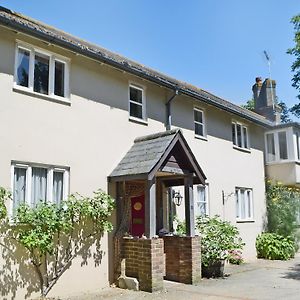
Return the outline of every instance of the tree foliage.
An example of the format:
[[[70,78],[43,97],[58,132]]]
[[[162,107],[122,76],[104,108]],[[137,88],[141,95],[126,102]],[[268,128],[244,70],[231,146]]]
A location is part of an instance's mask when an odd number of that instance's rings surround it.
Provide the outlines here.
[[[300,190],[297,188],[284,186],[283,184],[277,182],[273,182],[268,180],[266,184],[267,217],[267,226],[266,228],[268,232],[275,233],[284,237],[290,236],[297,242],[297,233],[298,219],[300,211]]]
[[[240,106],[251,111],[254,111],[255,109],[255,105],[253,97],[252,99],[250,99],[246,102],[247,103]]]
[[[292,80],[292,86],[296,88],[299,92],[298,97],[300,101],[300,14],[298,14],[291,19],[292,24],[293,22],[295,32],[294,35],[294,40],[295,44],[293,48],[288,49],[287,53],[293,55],[295,58],[295,60],[291,67],[291,69],[294,74]],[[292,107],[291,111],[295,116],[300,117],[300,102]]]
[[[59,205],[51,203],[40,202],[36,207],[30,207],[25,204],[20,205],[16,211],[13,222],[9,231],[11,238],[16,241],[25,248],[29,256],[40,283],[40,291],[42,296],[46,296],[57,281],[84,247],[92,244],[103,235],[103,233],[112,229],[112,225],[109,219],[114,207],[114,201],[109,195],[99,189],[98,191],[94,192],[93,197],[84,197],[78,194],[70,196]],[[0,189],[0,203],[4,203],[4,200],[8,198],[8,193],[4,189]]]

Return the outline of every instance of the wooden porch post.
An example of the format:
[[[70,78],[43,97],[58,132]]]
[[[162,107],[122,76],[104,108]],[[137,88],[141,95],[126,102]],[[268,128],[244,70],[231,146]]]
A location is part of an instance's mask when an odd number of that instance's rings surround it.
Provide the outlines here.
[[[192,237],[196,236],[195,235],[195,231],[194,212],[194,206],[193,187],[193,175],[189,173],[188,177],[184,177],[185,195],[185,210],[186,230],[186,235]]]
[[[145,197],[145,235],[149,238],[153,238],[156,234],[156,187],[155,178],[151,179],[153,180],[147,180],[146,186]]]

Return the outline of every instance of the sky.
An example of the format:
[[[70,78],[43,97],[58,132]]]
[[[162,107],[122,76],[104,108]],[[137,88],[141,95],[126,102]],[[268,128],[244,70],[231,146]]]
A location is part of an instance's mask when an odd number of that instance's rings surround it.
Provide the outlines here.
[[[242,104],[252,98],[252,86],[258,76],[264,78],[269,77],[268,65],[263,53],[265,49],[271,58],[271,77],[277,81],[277,94],[279,101],[285,101],[289,107],[297,102],[297,91],[291,86],[293,56],[286,54],[287,49],[293,46],[294,30],[290,20],[293,16],[300,13],[300,0],[169,0],[88,0],[84,1],[72,0],[54,0],[48,1],[34,0],[20,1],[14,0],[0,1],[0,5],[9,8],[96,44],[175,78],[192,84],[237,104]]]

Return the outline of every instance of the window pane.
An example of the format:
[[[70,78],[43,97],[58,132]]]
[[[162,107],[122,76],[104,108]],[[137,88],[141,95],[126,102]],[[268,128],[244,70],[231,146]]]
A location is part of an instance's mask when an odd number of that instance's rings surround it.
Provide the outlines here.
[[[206,187],[199,185],[197,187],[196,199],[195,202],[196,203],[195,212],[195,216],[203,216],[207,215],[207,202],[206,195],[205,191]]]
[[[202,114],[202,112],[197,110],[194,110],[194,120],[198,122],[203,123]]]
[[[63,200],[63,172],[55,172],[54,170],[53,175],[53,202],[57,204],[61,203],[61,200]]]
[[[142,107],[141,105],[130,102],[130,116],[142,119],[143,117],[142,111]]]
[[[17,84],[23,86],[28,87],[29,81],[28,82],[29,70],[29,62],[30,52],[22,49],[18,49],[17,73],[17,77],[16,81]]]
[[[248,148],[248,139],[247,128],[245,127],[243,127],[243,134],[244,144],[244,148]]]
[[[241,129],[241,125],[237,124],[236,126],[237,130],[237,146],[242,147],[242,136]]]
[[[299,133],[296,133],[296,140],[297,154],[297,159],[299,160],[300,159],[300,155],[299,140]]]
[[[32,168],[32,183],[31,200],[31,204],[33,207],[40,201],[46,201],[47,189],[47,169],[43,168],[38,168],[34,167],[36,168]]]
[[[34,73],[34,91],[40,93],[44,94],[48,94],[49,76],[49,57],[40,54],[36,54],[35,56]]]
[[[240,202],[241,210],[241,214],[240,218],[243,219],[247,218],[246,217],[246,213],[245,209],[246,211],[245,198],[245,192],[244,190],[240,190]]]
[[[239,218],[240,217],[239,204],[239,194],[237,189],[235,194],[236,198],[236,217]]]
[[[286,132],[279,132],[278,135],[279,145],[280,159],[286,159],[288,158],[287,151],[287,145]]]
[[[202,136],[204,135],[203,130],[203,125],[198,123],[195,123],[195,134]]]
[[[268,134],[266,135],[267,143],[267,161],[274,161],[275,159],[275,147],[274,134],[272,133],[273,134]]]
[[[251,194],[250,190],[248,190],[246,195],[247,195],[246,199],[248,208],[248,214],[247,218],[251,219],[249,218],[253,217],[251,215],[252,210],[251,205]]]
[[[234,145],[237,145],[236,140],[236,124],[232,123],[232,140]]]
[[[132,87],[130,87],[130,100],[140,103],[142,103],[142,90],[137,89]]]
[[[64,88],[65,84],[64,80],[65,68],[65,64],[57,61],[55,61],[55,69],[54,90],[54,94],[58,96],[64,97]]]
[[[19,168],[15,167],[14,170],[14,180],[13,199],[13,212],[21,203],[25,203],[26,189],[26,169],[22,168]]]

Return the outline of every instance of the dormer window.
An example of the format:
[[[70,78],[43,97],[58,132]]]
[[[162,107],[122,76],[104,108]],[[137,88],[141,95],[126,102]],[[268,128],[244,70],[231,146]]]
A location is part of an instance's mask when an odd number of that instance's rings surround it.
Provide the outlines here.
[[[44,95],[59,99],[64,98],[69,98],[69,93],[68,80],[69,76],[68,71],[68,59],[64,58],[60,56],[22,43],[18,43],[16,50],[15,77],[15,88],[30,92],[37,94]]]

